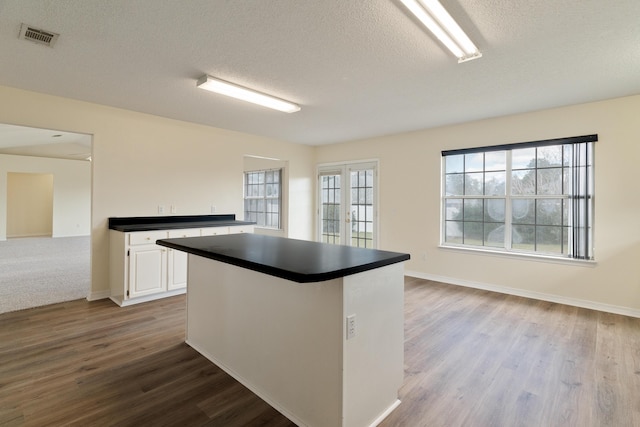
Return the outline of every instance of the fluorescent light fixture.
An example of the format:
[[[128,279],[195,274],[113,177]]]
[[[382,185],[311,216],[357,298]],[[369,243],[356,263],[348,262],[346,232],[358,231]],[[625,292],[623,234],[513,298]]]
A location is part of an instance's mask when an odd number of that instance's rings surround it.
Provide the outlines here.
[[[197,82],[198,87],[204,89],[220,94],[249,102],[273,109],[288,113],[296,112],[300,110],[300,106],[296,104],[241,86],[219,79],[204,74]]]
[[[439,40],[458,58],[458,63],[463,62],[478,58],[482,56],[478,49],[470,39],[444,8],[438,0],[400,0],[434,35]]]

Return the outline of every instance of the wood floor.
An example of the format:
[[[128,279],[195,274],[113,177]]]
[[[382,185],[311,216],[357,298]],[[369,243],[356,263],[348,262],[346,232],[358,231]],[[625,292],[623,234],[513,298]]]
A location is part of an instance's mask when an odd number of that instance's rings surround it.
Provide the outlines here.
[[[416,426],[640,426],[640,319],[632,318],[539,301],[408,278],[405,287],[405,380],[400,392],[401,404],[380,426]],[[122,308],[106,300],[93,302],[81,300],[0,315],[0,426],[292,426],[293,424],[184,343],[185,300],[183,296]]]

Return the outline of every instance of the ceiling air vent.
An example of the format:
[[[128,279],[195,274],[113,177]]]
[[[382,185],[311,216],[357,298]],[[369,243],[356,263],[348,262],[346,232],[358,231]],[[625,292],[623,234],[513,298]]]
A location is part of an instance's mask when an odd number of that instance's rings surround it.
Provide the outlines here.
[[[22,23],[20,31],[19,38],[31,41],[35,43],[42,44],[51,47],[54,45],[60,34],[58,34],[29,26]]]

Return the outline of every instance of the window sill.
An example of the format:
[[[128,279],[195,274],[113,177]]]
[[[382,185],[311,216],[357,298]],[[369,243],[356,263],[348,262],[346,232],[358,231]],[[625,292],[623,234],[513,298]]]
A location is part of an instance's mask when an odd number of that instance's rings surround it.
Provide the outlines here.
[[[539,262],[577,266],[586,267],[595,267],[598,263],[594,260],[584,260],[558,257],[547,255],[532,254],[485,249],[467,247],[443,245],[441,244],[438,248],[448,251],[464,253],[468,253],[476,255],[517,259]]]

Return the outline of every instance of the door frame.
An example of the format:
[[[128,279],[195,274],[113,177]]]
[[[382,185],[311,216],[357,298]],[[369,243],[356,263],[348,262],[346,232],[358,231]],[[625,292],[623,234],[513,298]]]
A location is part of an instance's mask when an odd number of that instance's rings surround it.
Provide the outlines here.
[[[380,240],[379,227],[380,220],[379,215],[380,198],[379,195],[379,159],[365,159],[355,161],[324,163],[316,165],[316,181],[315,185],[316,197],[316,214],[315,241],[322,241],[322,220],[321,216],[322,196],[320,178],[333,172],[342,176],[341,181],[341,216],[340,226],[341,244],[351,246],[351,234],[352,230],[345,225],[351,222],[351,214],[347,208],[350,203],[350,171],[355,170],[374,169],[373,195],[374,199],[373,210],[373,248],[378,248]],[[349,184],[347,191],[344,190],[344,184]],[[345,221],[347,217],[349,221]]]

